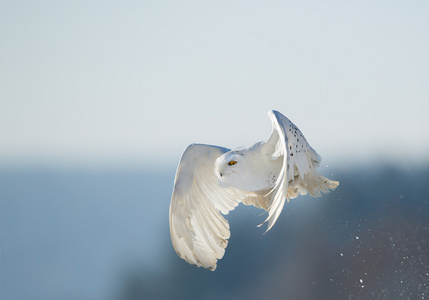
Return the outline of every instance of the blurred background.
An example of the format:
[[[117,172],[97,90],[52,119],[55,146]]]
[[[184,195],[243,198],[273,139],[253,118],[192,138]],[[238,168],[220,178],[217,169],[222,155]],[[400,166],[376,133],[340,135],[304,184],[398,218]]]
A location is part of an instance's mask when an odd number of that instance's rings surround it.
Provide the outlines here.
[[[23,1],[0,1],[0,299],[101,299],[105,300],[164,299],[429,299],[429,92],[429,3],[425,1],[128,1]],[[299,127],[315,150],[323,157],[320,173],[341,183],[337,190],[321,198],[301,197],[289,201],[271,232],[257,226],[267,217],[255,208],[241,205],[228,215],[232,233],[225,255],[214,272],[192,267],[177,256],[170,242],[168,212],[175,171],[183,150],[193,141],[232,148],[249,145],[268,138],[272,128],[266,112],[278,109]]]

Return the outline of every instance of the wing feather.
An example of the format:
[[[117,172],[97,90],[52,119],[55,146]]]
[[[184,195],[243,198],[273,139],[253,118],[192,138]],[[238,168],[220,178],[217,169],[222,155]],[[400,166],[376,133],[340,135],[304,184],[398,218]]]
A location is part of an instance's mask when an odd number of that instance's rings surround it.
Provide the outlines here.
[[[171,239],[177,254],[191,264],[214,270],[218,259],[222,258],[230,236],[229,225],[227,221],[221,214],[226,214],[233,209],[246,197],[246,193],[233,188],[223,188],[218,185],[214,167],[216,159],[230,149],[220,147],[198,144],[191,144],[183,154],[176,173],[174,188],[169,211]]]
[[[268,226],[267,231],[271,229],[279,216],[283,208],[286,199],[297,197],[298,193],[305,194],[308,192],[313,196],[319,196],[321,192],[326,192],[338,186],[338,182],[330,180],[318,174],[316,169],[320,164],[321,158],[309,144],[300,130],[286,117],[277,111],[271,111],[268,113],[273,125],[272,133],[267,143],[267,147],[274,150],[272,156],[273,160],[283,157],[283,164],[278,178],[274,187],[270,192],[271,198],[271,204],[268,210],[268,216],[264,223],[268,221]]]

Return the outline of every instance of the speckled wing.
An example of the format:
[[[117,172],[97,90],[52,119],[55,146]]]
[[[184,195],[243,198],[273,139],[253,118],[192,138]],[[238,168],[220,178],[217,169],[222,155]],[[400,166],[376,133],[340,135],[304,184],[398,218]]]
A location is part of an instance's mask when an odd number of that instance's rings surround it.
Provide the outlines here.
[[[337,186],[338,182],[331,181],[322,176],[317,173],[316,168],[320,165],[321,158],[309,144],[300,130],[286,117],[277,111],[271,111],[268,113],[272,122],[273,128],[272,133],[267,143],[268,148],[272,149],[272,159],[275,160],[281,158],[283,162],[282,167],[275,186],[270,192],[271,198],[271,204],[268,210],[268,216],[264,223],[268,221],[268,226],[267,231],[271,229],[279,216],[283,208],[286,199],[296,197],[299,193],[304,194],[308,192],[314,196],[320,196],[320,191],[324,192]]]
[[[244,192],[231,188],[222,188],[218,184],[214,166],[217,158],[229,150],[221,147],[198,144],[193,144],[187,147],[183,154],[176,173],[174,186],[169,213],[171,241],[178,255],[189,263],[212,270],[216,268],[217,260],[223,257],[230,235],[228,222],[221,214],[226,214],[237,206],[246,196]]]

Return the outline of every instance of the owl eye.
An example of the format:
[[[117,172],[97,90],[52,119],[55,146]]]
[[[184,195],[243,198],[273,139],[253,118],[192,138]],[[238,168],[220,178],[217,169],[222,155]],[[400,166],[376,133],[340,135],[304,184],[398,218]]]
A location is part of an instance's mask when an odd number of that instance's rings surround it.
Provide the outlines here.
[[[230,165],[234,165],[238,162],[234,161],[231,161],[227,164]]]

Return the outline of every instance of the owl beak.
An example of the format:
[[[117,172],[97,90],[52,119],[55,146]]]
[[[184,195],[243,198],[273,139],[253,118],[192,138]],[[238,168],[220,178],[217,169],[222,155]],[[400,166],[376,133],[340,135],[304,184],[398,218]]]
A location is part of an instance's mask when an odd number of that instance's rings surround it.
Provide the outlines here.
[[[219,174],[221,178],[223,175],[222,173]]]

